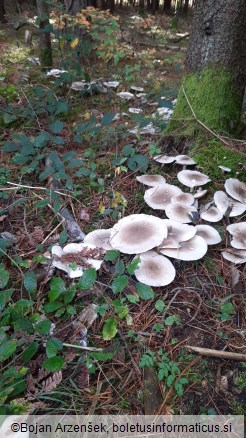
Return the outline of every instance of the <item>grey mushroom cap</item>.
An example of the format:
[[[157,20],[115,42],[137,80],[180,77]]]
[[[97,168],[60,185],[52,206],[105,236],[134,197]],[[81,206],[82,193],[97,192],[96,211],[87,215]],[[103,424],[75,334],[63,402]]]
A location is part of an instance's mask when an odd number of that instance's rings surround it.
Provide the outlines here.
[[[207,175],[200,173],[202,172],[187,170],[183,170],[179,172],[178,171],[177,177],[181,183],[188,187],[193,188],[199,186],[201,186],[209,182],[210,180]]]
[[[163,155],[156,155],[155,157],[154,155],[154,160],[162,164],[170,164],[174,162],[175,161],[175,157],[171,156]]]
[[[227,248],[226,250],[222,252],[222,256],[227,260],[235,264],[242,264],[246,263],[246,250],[237,249],[231,248]]]
[[[223,218],[223,214],[217,207],[213,207],[213,206],[204,211],[200,214],[201,219],[202,219],[209,222],[218,222]]]
[[[217,208],[224,214],[222,215],[227,215],[227,213],[229,217],[234,217],[243,214],[246,209],[246,204],[243,204],[234,200],[234,199],[229,198],[225,192],[221,191],[217,191],[214,195],[214,202]]]
[[[185,242],[182,242],[180,248],[176,249],[170,248],[161,248],[160,251],[162,254],[179,260],[190,261],[201,259],[206,253],[208,248],[207,249],[207,245],[206,241],[201,237],[196,235],[193,238]]]
[[[161,185],[166,183],[166,179],[161,175],[150,175],[146,174],[146,175],[137,176],[136,179],[141,183],[152,187]]]
[[[162,185],[151,188],[146,191],[144,195],[144,199],[147,204],[152,208],[154,209],[165,210],[166,206],[171,202],[171,198],[174,196],[182,193],[181,189],[176,186],[168,184],[162,184]]]
[[[229,196],[230,196],[240,202],[246,204],[246,184],[242,182],[241,183],[238,179],[232,178],[230,178],[225,181],[225,189]]]
[[[162,248],[178,248],[181,246],[180,243],[191,239],[196,233],[196,228],[193,226],[185,224],[182,224],[178,222],[169,219],[165,219],[162,221],[166,224],[168,232],[167,236],[160,245],[159,247]]]
[[[246,222],[237,222],[239,223],[232,224],[228,226],[227,225],[227,230],[233,237],[232,241],[231,242],[231,246],[237,249],[239,249],[246,250]]]
[[[175,196],[171,198],[171,202],[176,202],[181,203],[181,204],[190,206],[193,205],[194,201],[194,196],[190,193],[182,193],[180,194]]]
[[[88,243],[96,246],[100,248],[104,248],[105,250],[109,250],[113,249],[109,242],[110,236],[112,231],[112,227],[111,229],[98,229],[91,232],[86,235],[84,239],[84,243]]]
[[[138,255],[134,258],[140,257],[140,262],[139,267],[135,270],[134,275],[136,276],[137,280],[147,285],[155,287],[164,286],[168,285],[174,280],[176,273],[175,269],[173,265],[170,260],[163,256],[158,254],[154,251],[148,251]]]
[[[112,229],[110,239],[110,243],[113,248],[127,254],[135,254],[147,251],[159,245],[167,235],[167,227],[162,219],[150,215],[142,214],[132,214],[134,215],[127,216],[119,220]]]
[[[183,205],[177,202],[172,202],[166,206],[165,212],[167,217],[172,220],[182,223],[189,223],[195,221],[198,217],[198,213],[196,208],[192,206],[187,205]]]
[[[184,165],[196,165],[196,163],[193,159],[186,155],[179,155],[175,157],[175,160],[177,164]]]
[[[196,230],[196,235],[200,236],[206,241],[208,245],[212,245],[220,243],[221,241],[222,240],[220,235],[216,229],[209,225],[201,224],[195,226]]]

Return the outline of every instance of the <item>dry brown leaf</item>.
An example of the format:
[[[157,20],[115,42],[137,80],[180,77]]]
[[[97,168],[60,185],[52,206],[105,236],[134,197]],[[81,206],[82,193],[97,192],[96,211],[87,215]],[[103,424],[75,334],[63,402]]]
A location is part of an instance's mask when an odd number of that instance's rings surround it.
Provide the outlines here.
[[[78,386],[79,389],[84,389],[89,387],[89,373],[87,368],[84,364],[81,368],[81,370],[77,377],[76,382]]]
[[[41,243],[44,238],[44,232],[42,228],[43,227],[37,226],[33,228],[35,229],[34,230],[30,235],[30,236],[35,245]]]
[[[90,215],[88,211],[90,210],[88,208],[84,208],[82,209],[81,210],[79,216],[81,220],[83,220],[89,222],[90,220]]]
[[[42,383],[42,391],[49,391],[53,390],[61,383],[62,379],[62,371],[57,371],[59,372],[55,372],[45,380]]]

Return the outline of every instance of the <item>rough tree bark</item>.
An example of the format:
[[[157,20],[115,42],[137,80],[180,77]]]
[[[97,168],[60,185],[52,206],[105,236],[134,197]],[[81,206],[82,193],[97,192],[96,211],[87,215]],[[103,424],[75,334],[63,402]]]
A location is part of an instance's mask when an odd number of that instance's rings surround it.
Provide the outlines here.
[[[8,21],[11,21],[16,17],[17,13],[17,0],[7,0],[3,1],[6,15]]]
[[[185,66],[186,72],[172,119],[168,127],[168,131],[184,126],[184,119],[192,118],[191,106],[197,118],[210,128],[221,133],[235,133],[240,120],[242,105],[246,82],[246,0],[196,0],[194,12],[193,24]],[[183,120],[182,124],[176,119]]]
[[[169,13],[171,9],[171,0],[164,0],[163,11],[167,13]]]
[[[45,0],[37,0],[37,13],[39,20],[39,56],[41,68],[45,70],[53,66],[52,52],[51,41],[51,37],[49,29],[49,9],[48,5]]]

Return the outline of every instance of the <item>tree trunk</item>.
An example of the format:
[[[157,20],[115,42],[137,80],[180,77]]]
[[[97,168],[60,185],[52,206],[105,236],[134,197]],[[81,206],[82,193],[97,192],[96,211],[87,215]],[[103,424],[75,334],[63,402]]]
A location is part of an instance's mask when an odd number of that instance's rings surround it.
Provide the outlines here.
[[[2,0],[0,0],[0,22],[4,22],[6,21],[5,14],[4,1]]]
[[[49,26],[50,26],[49,19],[49,9],[48,5],[45,0],[37,0],[37,12],[39,23],[39,56],[41,67],[44,71],[45,70],[53,66],[53,62],[52,55],[51,38]]]
[[[139,14],[142,15],[144,14],[145,8],[145,1],[143,0],[139,0]]]
[[[167,13],[170,13],[171,7],[171,0],[164,0],[163,11]]]
[[[246,82],[246,0],[241,0],[196,0],[193,23],[188,51],[185,65],[186,73],[183,86],[180,91],[172,119],[168,127],[168,131],[178,129],[186,123],[184,119],[190,119],[195,114],[196,118],[212,129],[222,133],[232,133],[236,131],[240,120],[244,93]],[[181,125],[177,119],[183,121]]]
[[[189,5],[189,0],[185,0],[183,7],[182,13],[185,15],[189,14],[188,13]]]
[[[82,8],[82,1],[80,0],[65,0],[65,4],[66,10],[70,15],[76,15]]]
[[[8,20],[8,21],[12,21],[15,17],[17,14],[17,1],[15,0],[6,0],[2,2],[4,2],[4,5],[6,16]]]

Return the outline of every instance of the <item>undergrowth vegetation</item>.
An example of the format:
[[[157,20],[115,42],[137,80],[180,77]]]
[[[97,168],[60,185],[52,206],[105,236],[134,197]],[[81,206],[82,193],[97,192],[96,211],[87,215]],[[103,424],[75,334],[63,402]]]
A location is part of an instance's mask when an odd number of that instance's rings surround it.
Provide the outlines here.
[[[171,140],[163,133],[168,121],[158,109],[172,110],[178,89],[184,56],[182,52],[176,53],[140,50],[136,42],[122,39],[121,21],[111,14],[90,8],[81,12],[75,20],[54,8],[51,15],[55,65],[59,72],[49,76],[32,63],[37,53],[36,46],[24,53],[25,61],[12,53],[8,66],[4,57],[1,74],[0,100],[1,154],[3,166],[0,170],[0,316],[0,414],[36,413],[143,413],[143,387],[141,379],[142,369],[153,368],[160,383],[159,391],[166,401],[162,413],[226,413],[239,411],[240,401],[231,388],[237,388],[237,395],[245,392],[245,370],[232,365],[229,380],[236,376],[225,390],[219,386],[212,392],[219,365],[218,359],[198,359],[184,348],[188,344],[223,349],[232,345],[240,349],[244,333],[241,322],[245,319],[243,291],[239,293],[231,283],[231,266],[220,258],[221,247],[211,251],[205,259],[190,263],[176,262],[177,276],[173,284],[155,289],[137,281],[133,275],[140,261],[112,249],[103,254],[104,262],[98,273],[88,266],[80,280],[68,278],[63,271],[52,268],[51,249],[54,244],[64,245],[72,240],[63,215],[63,209],[69,209],[85,234],[96,229],[110,228],[124,215],[153,211],[143,202],[143,189],[137,184],[135,176],[146,173],[162,173],[170,184],[177,183],[178,165],[160,169],[152,157],[163,152],[172,155],[190,152],[202,171],[212,179],[206,201],[215,188],[220,191],[226,177],[217,166],[222,165],[231,168],[230,177],[245,180],[245,155],[205,133],[202,143],[190,144],[190,139]],[[159,31],[161,43],[176,30],[172,26]],[[118,96],[118,92],[133,94],[129,102]],[[128,112],[129,106],[141,107],[139,112]],[[115,89],[108,85],[110,81],[119,82]],[[221,377],[228,372],[226,366],[221,370]],[[77,82],[81,88],[76,90],[72,85]],[[77,265],[70,263],[71,270]],[[243,275],[240,284],[243,289]]]

